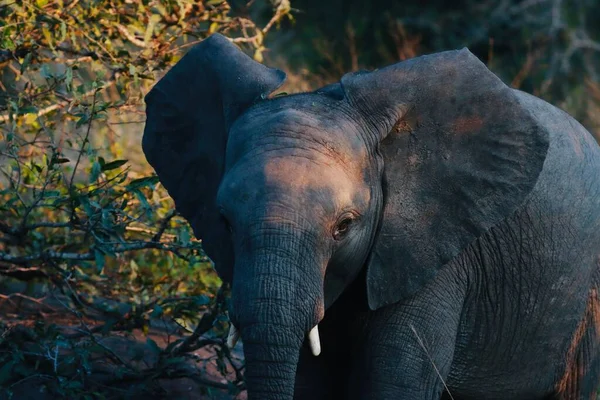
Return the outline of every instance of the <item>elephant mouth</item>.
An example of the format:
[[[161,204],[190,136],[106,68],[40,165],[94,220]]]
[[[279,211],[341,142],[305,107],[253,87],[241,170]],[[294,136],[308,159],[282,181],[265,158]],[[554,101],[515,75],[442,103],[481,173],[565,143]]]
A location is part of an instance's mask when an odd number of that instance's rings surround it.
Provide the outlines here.
[[[308,335],[308,340],[311,351],[314,356],[320,355],[321,351],[320,336],[319,338],[318,323],[310,331]],[[234,347],[238,341],[240,337],[240,332],[233,323],[230,323],[230,328],[226,342],[227,346],[230,348]]]

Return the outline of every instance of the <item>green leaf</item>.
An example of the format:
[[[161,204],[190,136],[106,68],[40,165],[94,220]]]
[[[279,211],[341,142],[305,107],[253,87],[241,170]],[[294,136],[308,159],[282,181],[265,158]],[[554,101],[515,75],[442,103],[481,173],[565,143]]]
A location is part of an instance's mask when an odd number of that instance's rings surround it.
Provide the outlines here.
[[[61,194],[62,193],[58,190],[47,190],[45,193],[46,197],[49,198],[59,197]]]
[[[88,217],[92,217],[95,213],[90,204],[90,202],[88,198],[84,196],[79,196],[81,197],[77,197],[80,203],[83,207]]]
[[[40,70],[40,73],[43,78],[48,79],[52,77],[52,74],[49,66],[47,65],[49,64],[43,64]]]
[[[148,202],[146,197],[143,192],[142,192],[138,189],[134,189],[130,192],[132,192],[140,202],[143,208],[147,211],[148,211],[152,208]]]
[[[165,352],[167,353],[169,352],[178,345],[184,341],[184,339],[179,339],[172,342],[165,348]]]
[[[96,266],[97,272],[100,273],[103,269],[105,265],[105,255],[98,249],[94,249],[94,255]]]
[[[128,162],[128,160],[123,159],[121,160],[117,160],[106,163],[101,166],[101,171],[107,171],[119,168],[120,167]]]
[[[90,173],[89,182],[92,183],[96,182],[101,172],[102,172],[100,164],[98,161],[94,161],[92,165],[91,171]]]
[[[160,348],[154,340],[149,337],[147,339],[147,344],[150,348],[150,350],[156,354],[160,354],[162,350]]]
[[[165,363],[168,365],[178,364],[183,363],[186,359],[186,357],[182,356],[178,357],[175,357],[167,359]]]
[[[0,385],[1,385],[9,381],[13,367],[15,363],[15,362],[11,360],[5,364],[0,368]]]
[[[25,73],[24,72],[30,64],[32,59],[32,54],[30,51],[25,57],[20,69],[21,74]]]
[[[65,81],[66,89],[70,92],[72,91],[73,73],[73,68],[67,68],[66,72],[65,73]]]
[[[68,382],[64,385],[65,390],[66,389],[79,389],[83,388],[83,385],[80,381],[76,380],[72,380]]]
[[[210,303],[210,299],[208,296],[204,295],[199,295],[201,296],[196,296],[193,298],[193,302],[195,306],[202,306],[207,305]]]
[[[26,106],[19,109],[19,113],[20,115],[31,114],[36,114],[35,116],[37,119],[38,108],[34,106]]]
[[[189,244],[190,240],[190,235],[188,229],[185,227],[184,226],[181,230],[180,235],[180,240],[182,244],[182,245],[186,246]]]
[[[143,348],[139,346],[134,346],[130,351],[131,357],[131,361],[140,361],[144,359],[145,353]]]
[[[164,312],[163,308],[159,305],[155,305],[151,314],[150,315],[151,318],[158,318],[162,316]]]
[[[77,120],[76,124],[76,128],[79,128],[90,120],[89,115],[84,113],[85,114],[79,114],[80,118]]]
[[[67,30],[66,23],[63,21],[61,21],[61,37],[60,42],[64,41],[66,38],[67,34]]]
[[[154,175],[153,176],[136,179],[132,181],[127,185],[127,189],[131,191],[132,191],[139,188],[152,186],[159,182],[158,176]]]

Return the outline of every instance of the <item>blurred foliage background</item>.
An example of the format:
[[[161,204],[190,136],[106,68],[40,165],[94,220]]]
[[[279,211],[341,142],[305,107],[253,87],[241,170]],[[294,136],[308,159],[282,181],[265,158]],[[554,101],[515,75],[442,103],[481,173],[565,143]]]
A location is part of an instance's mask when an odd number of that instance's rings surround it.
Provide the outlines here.
[[[226,310],[227,294],[185,221],[177,215],[171,201],[142,156],[140,142],[144,124],[143,95],[192,46],[214,32],[222,32],[256,60],[287,71],[286,92],[308,91],[337,80],[346,72],[379,67],[422,54],[466,46],[508,84],[537,95],[568,111],[600,139],[600,4],[595,0],[463,0],[459,1],[303,0],[207,0],[3,0],[0,4],[0,398],[48,398],[89,399],[153,397],[202,398],[244,398],[243,361],[238,347],[231,351],[222,343],[227,326]]]
[[[284,24],[283,29],[267,37],[268,61],[293,72],[293,84],[305,90],[338,80],[347,71],[377,68],[422,54],[467,47],[506,83],[543,98],[566,110],[597,135],[600,130],[600,93],[598,84],[600,76],[600,3],[596,0],[459,0],[455,1],[431,0],[414,1],[358,0],[333,0],[326,3],[318,0],[293,0],[295,24]]]

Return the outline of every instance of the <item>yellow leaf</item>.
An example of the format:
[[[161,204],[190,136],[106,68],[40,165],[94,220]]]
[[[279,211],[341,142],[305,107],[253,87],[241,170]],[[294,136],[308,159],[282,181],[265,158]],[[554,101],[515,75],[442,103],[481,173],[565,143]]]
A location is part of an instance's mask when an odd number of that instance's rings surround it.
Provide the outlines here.
[[[219,26],[220,25],[216,22],[212,22],[210,25],[208,33],[211,34],[216,32]]]
[[[42,30],[44,37],[46,40],[51,49],[54,50],[54,48],[52,36],[49,30],[45,27],[43,27]]]
[[[36,5],[41,8],[48,4],[49,0],[36,0]]]
[[[40,127],[37,117],[37,113],[28,113],[24,115],[24,120],[25,124],[31,126],[36,129],[39,129]]]

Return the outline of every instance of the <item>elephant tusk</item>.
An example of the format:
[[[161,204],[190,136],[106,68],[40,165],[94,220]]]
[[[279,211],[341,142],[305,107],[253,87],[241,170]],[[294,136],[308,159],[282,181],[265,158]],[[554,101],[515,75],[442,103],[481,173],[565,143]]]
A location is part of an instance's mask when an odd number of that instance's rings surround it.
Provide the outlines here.
[[[318,329],[318,325],[316,325],[309,333],[309,343],[311,350],[311,351],[314,356],[318,356],[321,352],[321,347]]]
[[[230,323],[230,328],[226,343],[229,348],[233,348],[236,344],[240,337],[240,333],[232,323]]]

